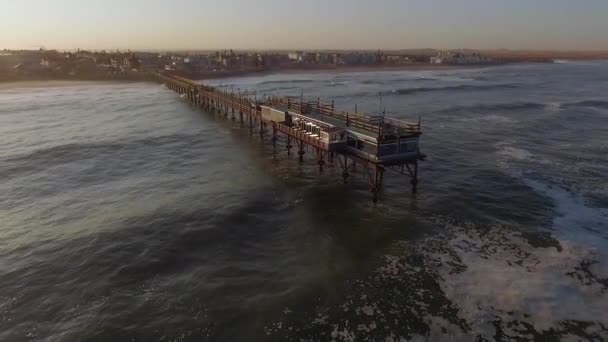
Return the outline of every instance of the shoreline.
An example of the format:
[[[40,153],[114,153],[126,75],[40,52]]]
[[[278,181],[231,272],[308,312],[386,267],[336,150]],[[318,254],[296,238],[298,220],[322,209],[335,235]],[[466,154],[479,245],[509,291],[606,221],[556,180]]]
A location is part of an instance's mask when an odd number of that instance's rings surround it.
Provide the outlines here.
[[[470,65],[466,66],[446,65],[416,64],[409,65],[378,65],[344,66],[283,68],[256,70],[242,70],[198,73],[194,74],[190,73],[175,73],[175,75],[199,81],[223,79],[230,78],[264,76],[278,74],[297,74],[308,73],[315,74],[327,72],[336,73],[372,72],[395,71],[449,70],[477,68],[485,67],[488,65]],[[149,81],[144,72],[123,75],[122,77],[112,78],[104,77],[79,79],[77,78],[50,78],[46,77],[21,79],[0,80],[0,89],[4,89],[17,87],[21,87],[64,86],[78,84],[111,83],[145,82]]]
[[[354,65],[344,66],[316,67],[300,67],[257,70],[244,70],[225,72],[192,74],[184,73],[179,73],[179,76],[199,80],[254,76],[261,76],[277,74],[292,74],[313,73],[315,74],[327,72],[336,73],[376,72],[391,71],[414,71],[472,69],[481,68],[498,65],[499,64],[471,65],[444,65],[422,64],[407,64],[405,65],[362,65],[358,66]]]
[[[0,90],[20,88],[31,88],[54,87],[64,87],[78,85],[107,84],[119,84],[132,82],[134,83],[139,81],[119,80],[111,80],[105,79],[93,80],[63,79],[57,78],[59,79],[43,79],[37,80],[33,79],[4,81],[0,82]]]
[[[338,66],[334,65],[328,66],[295,67],[251,70],[242,70],[196,73],[191,73],[177,72],[175,75],[199,81],[246,77],[263,76],[281,74],[302,74],[307,73],[316,74],[329,72],[338,74],[345,73],[389,72],[392,71],[432,71],[474,69],[480,69],[500,65],[517,64],[515,63],[487,64],[471,65],[447,65],[420,63],[412,63],[414,64],[392,65],[358,65]],[[17,87],[67,86],[77,84],[110,83],[147,82],[151,80],[147,77],[147,72],[124,74],[118,77],[111,78],[107,77],[65,78],[60,77],[54,78],[50,78],[46,77],[21,79],[0,80],[0,90]]]

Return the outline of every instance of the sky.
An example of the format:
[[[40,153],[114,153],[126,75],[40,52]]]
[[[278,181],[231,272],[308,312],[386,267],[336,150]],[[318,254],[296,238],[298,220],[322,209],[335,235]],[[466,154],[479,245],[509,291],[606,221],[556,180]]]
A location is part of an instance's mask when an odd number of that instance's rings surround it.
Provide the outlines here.
[[[19,49],[133,49],[347,49],[470,48],[477,49],[608,50],[608,0],[299,0],[28,0],[0,0],[0,48]]]

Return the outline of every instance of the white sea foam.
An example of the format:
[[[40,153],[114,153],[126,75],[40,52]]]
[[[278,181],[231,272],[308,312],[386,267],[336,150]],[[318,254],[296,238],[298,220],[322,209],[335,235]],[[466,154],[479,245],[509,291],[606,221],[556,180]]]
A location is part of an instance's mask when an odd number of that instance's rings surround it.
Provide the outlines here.
[[[559,240],[559,249],[553,246],[541,247],[531,249],[527,240],[501,227],[478,231],[471,224],[457,225],[446,223],[445,230],[455,232],[454,237],[447,243],[451,253],[431,253],[431,259],[441,261],[439,272],[443,281],[441,286],[447,298],[459,307],[459,316],[472,323],[472,334],[490,338],[495,334],[491,322],[497,318],[504,320],[503,329],[509,334],[517,334],[516,325],[512,331],[508,321],[519,320],[529,322],[539,331],[554,327],[556,323],[571,319],[608,323],[608,313],[601,283],[582,284],[576,277],[566,274],[570,272],[579,272],[582,260],[599,260],[593,265],[592,273],[599,278],[608,278],[608,267],[603,256],[595,248],[589,248],[588,241],[578,241],[562,238],[560,234],[552,235]],[[571,224],[597,223],[603,216],[594,209],[586,207],[565,190],[552,188],[537,182],[533,185],[540,191],[547,192],[557,203],[558,211],[564,214],[555,218],[552,226],[575,233],[582,233]],[[460,272],[453,273],[453,263],[467,266]]]
[[[502,169],[515,178],[521,177],[525,170],[514,164],[518,162],[529,162],[541,165],[553,165],[556,163],[543,156],[531,152],[521,147],[516,147],[509,143],[505,142],[501,142],[494,145],[497,150],[496,153],[498,157],[497,163],[502,167]]]
[[[502,157],[506,159],[523,161],[521,160],[531,160],[534,158],[534,154],[522,148],[517,148],[504,143],[500,143],[495,145],[499,149],[497,153]]]
[[[562,103],[558,102],[550,102],[545,104],[545,110],[549,112],[556,112],[560,110],[562,106]]]
[[[608,247],[608,209],[590,207],[586,205],[584,200],[580,194],[570,192],[559,186],[549,185],[543,182],[523,177],[523,182],[539,194],[549,197],[555,205],[556,216],[553,221],[553,228],[556,234],[563,239],[569,240],[591,248],[597,249],[598,252],[607,253]]]
[[[561,241],[561,252],[554,248],[536,248],[522,261],[519,255],[513,255],[513,246],[526,246],[526,242],[515,237],[505,246],[495,245],[494,241],[480,241],[470,240],[468,236],[460,236],[451,241],[452,248],[466,267],[465,271],[457,275],[451,274],[446,269],[443,279],[450,279],[442,284],[442,288],[450,300],[458,305],[461,316],[472,322],[475,333],[492,335],[492,329],[488,323],[491,316],[498,316],[508,320],[521,317],[509,317],[506,312],[516,312],[518,316],[526,313],[532,316],[525,321],[532,322],[537,330],[544,330],[561,321],[573,319],[608,322],[608,314],[605,309],[605,303],[596,299],[600,289],[583,287],[574,279],[565,274],[579,266],[580,260],[588,257],[590,253],[576,245]],[[475,251],[464,251],[457,246],[465,242],[484,248],[492,248],[496,251],[490,255],[481,255]],[[515,263],[522,262],[522,267]]]
[[[600,60],[594,61],[571,60],[565,59],[554,59],[553,62],[557,64],[563,64],[578,65],[589,66],[598,64],[598,62],[602,63],[601,62]]]
[[[520,147],[514,147],[511,143],[503,142],[494,145],[497,150],[498,164],[511,176],[519,179],[537,193],[548,197],[554,203],[556,215],[553,221],[552,229],[561,237],[588,246],[601,247],[604,251],[608,251],[608,209],[589,207],[581,195],[567,189],[564,185],[552,184],[528,177],[525,165],[517,162],[529,162],[543,166],[550,165],[556,166],[555,162]]]

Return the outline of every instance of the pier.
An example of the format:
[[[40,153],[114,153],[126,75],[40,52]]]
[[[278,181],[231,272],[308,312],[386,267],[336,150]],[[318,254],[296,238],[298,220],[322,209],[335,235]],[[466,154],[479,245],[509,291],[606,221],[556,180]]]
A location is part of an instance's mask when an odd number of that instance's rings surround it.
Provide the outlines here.
[[[257,130],[263,140],[264,135],[270,133],[273,146],[278,146],[278,134],[286,136],[285,150],[288,155],[294,149],[302,163],[307,150],[312,150],[314,159],[322,172],[327,162],[340,167],[344,183],[348,182],[351,170],[360,169],[369,183],[374,203],[378,201],[378,194],[381,189],[385,172],[390,171],[409,176],[412,192],[416,194],[418,183],[418,163],[427,157],[419,151],[419,140],[422,133],[420,118],[415,122],[402,121],[381,115],[375,116],[336,110],[334,103],[324,103],[319,99],[307,101],[302,97],[268,97],[260,99],[205,85],[183,77],[161,72],[152,75],[157,81],[188,99],[192,104],[212,113],[216,113],[249,126],[251,131]]]

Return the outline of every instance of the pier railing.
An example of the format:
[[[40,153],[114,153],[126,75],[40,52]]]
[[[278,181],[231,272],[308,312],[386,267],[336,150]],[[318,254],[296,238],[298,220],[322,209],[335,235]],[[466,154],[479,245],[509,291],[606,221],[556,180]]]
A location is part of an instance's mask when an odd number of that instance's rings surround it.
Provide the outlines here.
[[[282,123],[275,123],[274,125],[276,129],[282,132],[298,139],[308,144],[326,151],[330,150],[329,149],[329,145],[321,140],[317,137],[311,136],[305,132],[288,126]]]
[[[178,81],[188,87],[194,89],[199,93],[208,93],[207,96],[219,100],[224,103],[228,102],[232,104],[232,107],[242,111],[249,111],[258,104],[263,104],[273,106],[285,107],[286,109],[303,115],[310,114],[315,114],[327,117],[344,122],[346,126],[372,133],[380,139],[388,139],[400,137],[413,137],[418,136],[422,133],[420,119],[416,122],[400,120],[384,116],[371,116],[355,112],[337,111],[333,102],[329,103],[321,102],[319,98],[315,101],[306,101],[301,97],[269,97],[261,101],[253,101],[250,97],[244,96],[225,90],[205,85],[186,78],[164,73],[160,73],[161,77]]]
[[[331,103],[324,103],[319,100],[315,101],[304,101],[300,98],[286,97],[273,97],[268,100],[270,105],[278,105],[285,106],[290,110],[302,115],[311,114],[316,114],[329,117],[344,122],[347,126],[374,133],[381,137],[387,137],[394,136],[398,137],[411,136],[417,136],[421,134],[421,128],[420,121],[416,122],[410,122],[396,119],[384,116],[370,116],[363,114],[344,111],[337,111],[333,102]]]

